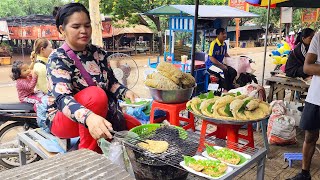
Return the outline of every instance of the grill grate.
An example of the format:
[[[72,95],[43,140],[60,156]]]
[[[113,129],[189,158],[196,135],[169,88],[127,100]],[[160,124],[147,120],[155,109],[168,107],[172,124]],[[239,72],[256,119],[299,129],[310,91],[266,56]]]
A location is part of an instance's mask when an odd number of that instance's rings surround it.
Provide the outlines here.
[[[187,138],[183,139],[179,138],[179,134],[178,130],[174,131],[176,129],[169,126],[164,126],[150,133],[143,134],[138,137],[126,139],[124,142],[124,145],[134,151],[136,160],[137,162],[149,165],[154,165],[158,166],[165,165],[169,165],[185,171],[185,169],[179,165],[182,160],[183,162],[183,155],[190,156],[194,156],[197,152],[200,136],[193,132],[187,132]],[[225,140],[218,139],[218,138],[211,137],[206,139],[206,143],[213,145],[230,148],[244,153],[253,156],[258,150],[257,148],[243,147],[243,144],[229,142]],[[141,148],[137,145],[140,141],[138,140],[148,140],[146,139],[155,140],[161,140],[169,142],[169,147],[167,151],[163,153],[159,154],[154,154]]]

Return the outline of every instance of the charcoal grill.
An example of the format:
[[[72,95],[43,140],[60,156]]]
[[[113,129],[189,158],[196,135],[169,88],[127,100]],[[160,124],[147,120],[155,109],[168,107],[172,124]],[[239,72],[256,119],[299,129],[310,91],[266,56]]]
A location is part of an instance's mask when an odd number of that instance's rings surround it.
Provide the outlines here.
[[[171,142],[176,141],[179,133],[177,132],[170,132],[162,131],[162,129],[157,129],[156,131],[145,133],[136,138],[128,139],[124,142],[130,160],[137,180],[150,180],[159,179],[163,180],[170,179],[182,180],[187,178],[188,172],[184,168],[180,166],[180,162],[184,160],[182,155],[194,156],[197,152],[200,136],[193,132],[188,132],[176,144]],[[253,148],[245,146],[245,144],[232,142],[212,137],[209,137],[205,139],[207,144],[230,148],[246,154],[251,155],[252,159],[247,162],[246,164],[241,167],[234,168],[234,170],[223,178],[221,179],[231,179],[253,165],[253,163],[258,162],[257,175],[257,179],[263,179],[264,169],[264,165],[266,154],[266,149]],[[137,146],[138,141],[147,139],[158,140],[165,140],[170,144],[169,148],[166,152],[157,155],[149,152]],[[184,144],[178,144],[181,142]],[[180,146],[183,145],[183,148]]]
[[[179,132],[176,128],[168,126],[162,126],[156,130],[148,133],[142,134],[136,138],[127,139],[124,143],[127,152],[132,165],[135,176],[137,180],[143,179],[146,180],[150,179],[173,180],[182,180],[187,178],[188,172],[179,166],[179,164],[183,159],[183,155],[193,156],[196,154],[198,146],[198,142],[190,141],[189,137],[179,137]],[[169,143],[169,147],[167,151],[163,153],[159,154],[154,154],[141,148],[137,144],[142,140],[148,140],[146,139],[155,140],[166,141]]]

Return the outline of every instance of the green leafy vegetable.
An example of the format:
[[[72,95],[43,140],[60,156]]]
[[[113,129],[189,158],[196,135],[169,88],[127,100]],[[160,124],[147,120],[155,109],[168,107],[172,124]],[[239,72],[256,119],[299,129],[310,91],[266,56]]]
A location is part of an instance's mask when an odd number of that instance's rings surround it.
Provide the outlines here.
[[[201,104],[197,104],[196,108],[198,109],[196,110],[200,110],[200,108]]]
[[[240,162],[237,164],[240,165],[246,162],[248,159],[247,159],[243,156],[242,155],[237,153],[240,157]]]
[[[201,99],[206,99],[208,97],[204,94],[200,94],[198,97]]]
[[[197,160],[192,157],[188,156],[182,156],[184,157],[184,161],[187,166],[191,163],[196,163]]]
[[[205,143],[207,153],[210,154],[211,154],[217,150],[213,147],[206,144]]]
[[[126,104],[131,104],[131,100],[128,98],[126,98],[124,99]]]
[[[229,117],[233,117],[233,115],[230,109],[230,103],[226,104],[226,106],[224,110],[224,111]]]
[[[214,98],[214,94],[213,91],[209,91],[207,97],[207,99],[211,99]]]
[[[241,92],[237,92],[237,96],[240,96],[241,94]]]
[[[149,116],[151,111],[151,102],[149,102],[149,103],[143,111],[147,116]]]
[[[238,111],[238,112],[243,113],[244,113],[246,105],[252,100],[246,100]]]
[[[210,104],[207,108],[208,112],[212,113],[213,112],[212,108],[214,104],[213,102],[212,104]]]

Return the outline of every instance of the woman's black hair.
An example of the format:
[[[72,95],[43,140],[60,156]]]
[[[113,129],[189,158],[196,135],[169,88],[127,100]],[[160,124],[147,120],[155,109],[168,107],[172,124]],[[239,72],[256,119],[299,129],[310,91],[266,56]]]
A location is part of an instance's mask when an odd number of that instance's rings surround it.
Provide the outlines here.
[[[21,68],[20,70],[22,63],[23,65],[23,62],[18,60],[19,61],[14,61],[12,66],[12,70],[11,70],[12,72],[11,77],[13,81],[14,79],[14,81],[20,78],[21,74]]]
[[[61,33],[59,29],[60,24],[61,25],[64,27],[68,22],[69,16],[70,16],[76,12],[85,12],[90,20],[90,16],[88,11],[85,7],[85,6],[80,3],[70,3],[60,7],[54,7],[53,14],[56,20],[56,24],[57,30]]]
[[[306,28],[304,29],[300,32],[299,32],[294,44],[296,45],[300,43],[301,41],[302,43],[302,38],[306,38],[310,36],[314,33],[316,32],[312,29],[310,28]]]

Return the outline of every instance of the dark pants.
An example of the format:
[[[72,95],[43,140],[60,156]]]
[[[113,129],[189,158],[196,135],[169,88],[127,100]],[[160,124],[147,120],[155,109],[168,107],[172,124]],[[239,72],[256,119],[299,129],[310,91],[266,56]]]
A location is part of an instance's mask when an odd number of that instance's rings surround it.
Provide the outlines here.
[[[234,85],[233,83],[237,75],[237,71],[235,69],[230,66],[225,65],[227,66],[227,69],[225,70],[223,70],[224,76],[224,80],[219,80],[219,84],[223,86],[224,89],[230,91],[228,90],[234,89]],[[218,77],[220,79],[222,79],[219,73],[213,71],[209,69],[208,70],[209,73],[214,75]]]

